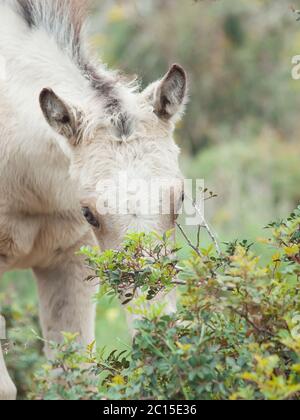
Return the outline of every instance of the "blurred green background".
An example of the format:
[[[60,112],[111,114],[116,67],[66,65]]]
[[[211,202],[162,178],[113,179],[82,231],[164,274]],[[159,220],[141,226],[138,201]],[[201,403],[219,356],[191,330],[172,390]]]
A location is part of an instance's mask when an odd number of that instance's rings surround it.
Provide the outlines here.
[[[206,208],[206,216],[222,242],[237,238],[254,240],[265,235],[263,228],[269,221],[283,217],[300,202],[300,172],[299,167],[300,145],[298,134],[300,130],[300,83],[291,78],[292,56],[300,54],[300,22],[296,22],[296,14],[292,12],[290,1],[273,0],[99,0],[95,2],[90,27],[91,41],[105,63],[130,75],[138,75],[143,86],[163,76],[172,63],[177,62],[184,66],[189,75],[190,85],[190,100],[184,120],[178,127],[175,138],[182,148],[181,164],[186,177],[204,178],[207,187],[218,194],[218,198],[208,202]],[[125,347],[129,342],[123,311],[117,304],[104,299],[98,308],[97,321],[97,338],[99,346],[106,345],[108,349]],[[20,302],[36,304],[35,285],[30,273],[9,273],[1,283],[1,292],[8,289],[17,295],[14,304]],[[300,9],[300,0],[294,0],[295,9]]]

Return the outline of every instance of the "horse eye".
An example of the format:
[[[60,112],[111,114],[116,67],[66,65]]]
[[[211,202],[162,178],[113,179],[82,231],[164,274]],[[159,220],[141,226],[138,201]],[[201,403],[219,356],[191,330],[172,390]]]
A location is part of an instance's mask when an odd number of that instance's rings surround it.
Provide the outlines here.
[[[83,215],[89,224],[95,228],[99,228],[100,226],[99,222],[88,207],[83,207],[82,210]]]

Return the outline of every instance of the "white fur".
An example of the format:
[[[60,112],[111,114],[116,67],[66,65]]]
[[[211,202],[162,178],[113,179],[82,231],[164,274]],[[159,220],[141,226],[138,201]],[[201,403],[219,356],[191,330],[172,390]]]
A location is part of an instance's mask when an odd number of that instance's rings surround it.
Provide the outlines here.
[[[173,226],[172,215],[136,220],[131,216],[111,216],[101,222],[101,230],[92,231],[81,215],[80,202],[88,205],[92,208],[95,204],[93,196],[99,179],[115,176],[121,169],[146,178],[159,175],[170,178],[181,177],[178,165],[178,150],[172,139],[174,124],[171,119],[163,122],[153,112],[154,103],[149,101],[150,93],[154,94],[154,87],[140,95],[134,87],[122,82],[117,75],[108,71],[101,65],[97,67],[102,77],[113,82],[123,109],[130,111],[134,124],[133,133],[124,141],[116,136],[111,119],[119,117],[107,115],[104,102],[77,65],[71,52],[72,44],[65,51],[62,47],[65,43],[62,20],[53,29],[47,26],[47,11],[43,10],[44,24],[37,29],[30,29],[17,11],[15,0],[1,0],[0,5],[0,53],[6,64],[6,78],[0,82],[0,276],[10,270],[32,268],[37,278],[40,301],[41,322],[45,340],[59,340],[61,331],[79,331],[82,343],[90,343],[93,338],[93,308],[91,296],[96,292],[94,287],[82,281],[89,274],[82,259],[73,256],[81,245],[96,245],[96,238],[103,247],[117,247],[128,229],[163,231]],[[58,96],[75,109],[80,111],[81,118],[82,142],[75,148],[64,138],[50,127],[44,117],[39,104],[39,93],[46,87],[53,89]],[[14,397],[15,390],[8,378],[0,347],[0,379],[0,397]],[[57,36],[51,36],[51,29]]]

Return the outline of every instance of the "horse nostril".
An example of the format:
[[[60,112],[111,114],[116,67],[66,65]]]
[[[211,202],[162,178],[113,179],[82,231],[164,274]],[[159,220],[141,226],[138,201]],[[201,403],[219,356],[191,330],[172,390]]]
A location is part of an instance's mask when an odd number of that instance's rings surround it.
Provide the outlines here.
[[[82,209],[82,213],[85,218],[89,224],[95,228],[99,228],[100,226],[99,222],[92,212],[88,207],[83,207]]]

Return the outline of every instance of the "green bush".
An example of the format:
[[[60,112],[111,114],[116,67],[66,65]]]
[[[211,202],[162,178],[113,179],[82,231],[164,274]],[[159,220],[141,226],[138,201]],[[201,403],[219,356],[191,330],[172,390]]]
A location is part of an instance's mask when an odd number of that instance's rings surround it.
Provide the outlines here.
[[[246,399],[271,400],[300,398],[300,282],[300,206],[287,220],[269,225],[271,240],[263,240],[263,246],[273,249],[272,256],[265,265],[252,250],[252,245],[245,241],[226,244],[226,248],[220,255],[216,252],[214,243],[206,249],[194,247],[190,258],[182,264],[174,258],[169,234],[160,239],[155,235],[128,235],[122,250],[101,253],[96,249],[82,249],[89,263],[101,280],[103,293],[125,296],[126,303],[130,303],[130,310],[142,317],[136,324],[137,332],[132,349],[127,354],[114,352],[106,357],[104,351],[96,351],[94,342],[86,349],[79,349],[75,336],[64,334],[64,345],[57,347],[58,355],[57,360],[44,366],[36,376],[35,390],[30,397],[40,399],[188,399],[195,400]],[[165,315],[163,304],[153,302],[153,298],[163,290],[169,291],[176,286],[180,288],[178,310],[174,314]],[[142,288],[143,295],[136,297],[136,287]]]
[[[43,354],[43,342],[38,338],[41,336],[37,310],[37,306],[29,303],[25,303],[13,292],[9,291],[0,295],[0,304],[1,314],[4,315],[7,322],[7,328],[8,338],[4,345],[4,350],[7,366],[12,378],[18,389],[18,397],[22,399],[26,398],[27,393],[34,387],[34,375],[37,370],[45,360]]]

